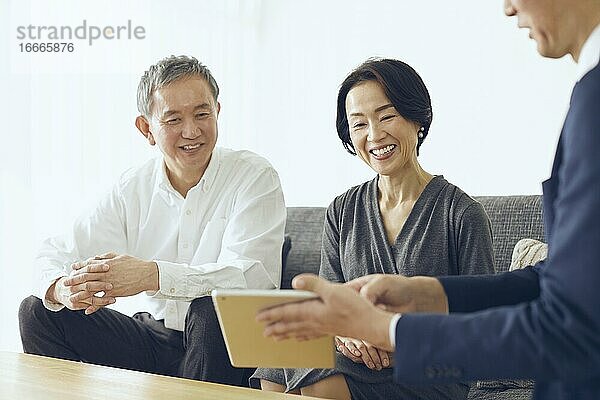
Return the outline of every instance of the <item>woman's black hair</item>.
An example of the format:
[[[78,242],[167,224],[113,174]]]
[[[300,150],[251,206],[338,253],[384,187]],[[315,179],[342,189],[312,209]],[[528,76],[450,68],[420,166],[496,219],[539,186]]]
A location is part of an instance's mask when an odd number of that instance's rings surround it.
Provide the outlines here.
[[[428,134],[432,119],[432,109],[430,96],[424,82],[415,70],[407,64],[398,60],[373,58],[366,61],[350,73],[343,82],[340,87],[337,100],[337,117],[336,124],[338,135],[347,151],[355,156],[356,152],[350,138],[349,127],[346,112],[346,98],[350,90],[356,85],[366,81],[376,81],[382,86],[387,96],[398,113],[407,120],[414,122],[423,128],[423,138],[418,138],[417,151],[418,156],[420,146]]]

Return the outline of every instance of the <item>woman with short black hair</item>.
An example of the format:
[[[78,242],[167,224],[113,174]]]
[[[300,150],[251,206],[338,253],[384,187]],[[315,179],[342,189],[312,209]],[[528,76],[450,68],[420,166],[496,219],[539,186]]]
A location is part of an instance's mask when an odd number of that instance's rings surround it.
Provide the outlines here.
[[[334,199],[327,211],[322,242],[320,276],[332,281],[344,282],[369,274],[379,273],[428,276],[490,273],[494,272],[491,228],[488,217],[480,204],[439,175],[434,176],[423,169],[417,159],[420,147],[428,134],[432,119],[431,101],[427,88],[415,70],[405,63],[391,59],[369,59],[350,74],[340,86],[337,103],[337,132],[346,150],[361,159],[378,174],[375,178],[351,189]],[[251,379],[259,379],[264,390],[285,391],[318,397],[345,399],[465,399],[468,393],[468,384],[425,386],[400,385],[393,382],[392,354],[355,338],[336,337],[336,369],[258,369]]]

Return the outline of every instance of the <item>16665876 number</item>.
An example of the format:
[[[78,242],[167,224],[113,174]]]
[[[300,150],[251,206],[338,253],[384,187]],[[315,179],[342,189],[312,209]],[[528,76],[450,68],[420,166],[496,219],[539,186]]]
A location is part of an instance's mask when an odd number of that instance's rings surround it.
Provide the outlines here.
[[[71,42],[58,42],[54,43],[50,42],[40,43],[31,43],[19,43],[19,47],[21,52],[34,53],[41,53],[45,52],[49,53],[56,52],[56,53],[63,52],[74,52],[74,44]]]

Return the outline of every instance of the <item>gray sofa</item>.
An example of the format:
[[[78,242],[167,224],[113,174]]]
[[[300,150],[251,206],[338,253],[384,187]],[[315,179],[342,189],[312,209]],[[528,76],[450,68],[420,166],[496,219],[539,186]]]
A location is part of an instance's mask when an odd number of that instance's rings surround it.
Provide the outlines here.
[[[492,225],[496,270],[499,272],[508,270],[514,245],[522,238],[528,238],[543,240],[543,230],[541,196],[486,196],[475,198],[482,204],[488,215]],[[286,233],[291,239],[291,249],[288,254],[285,264],[282,279],[282,288],[289,288],[292,278],[299,273],[306,272],[318,273],[320,258],[320,250],[321,238],[325,213],[325,208],[315,207],[289,207],[286,228]],[[532,381],[506,381],[472,382],[469,399],[498,400],[514,400],[529,399],[531,395]]]

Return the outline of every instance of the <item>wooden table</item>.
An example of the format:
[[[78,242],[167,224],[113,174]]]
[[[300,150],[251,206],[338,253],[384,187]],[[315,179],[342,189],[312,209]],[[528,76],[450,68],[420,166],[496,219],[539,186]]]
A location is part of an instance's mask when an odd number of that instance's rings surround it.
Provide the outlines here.
[[[256,390],[157,375],[121,369],[24,354],[7,352],[0,352],[0,399],[21,400],[61,400],[70,399],[85,400],[89,399],[130,400],[138,399],[149,400],[181,400],[185,399],[202,400],[221,399],[244,400],[254,399],[279,400],[311,399],[307,397],[279,393],[265,392]]]

